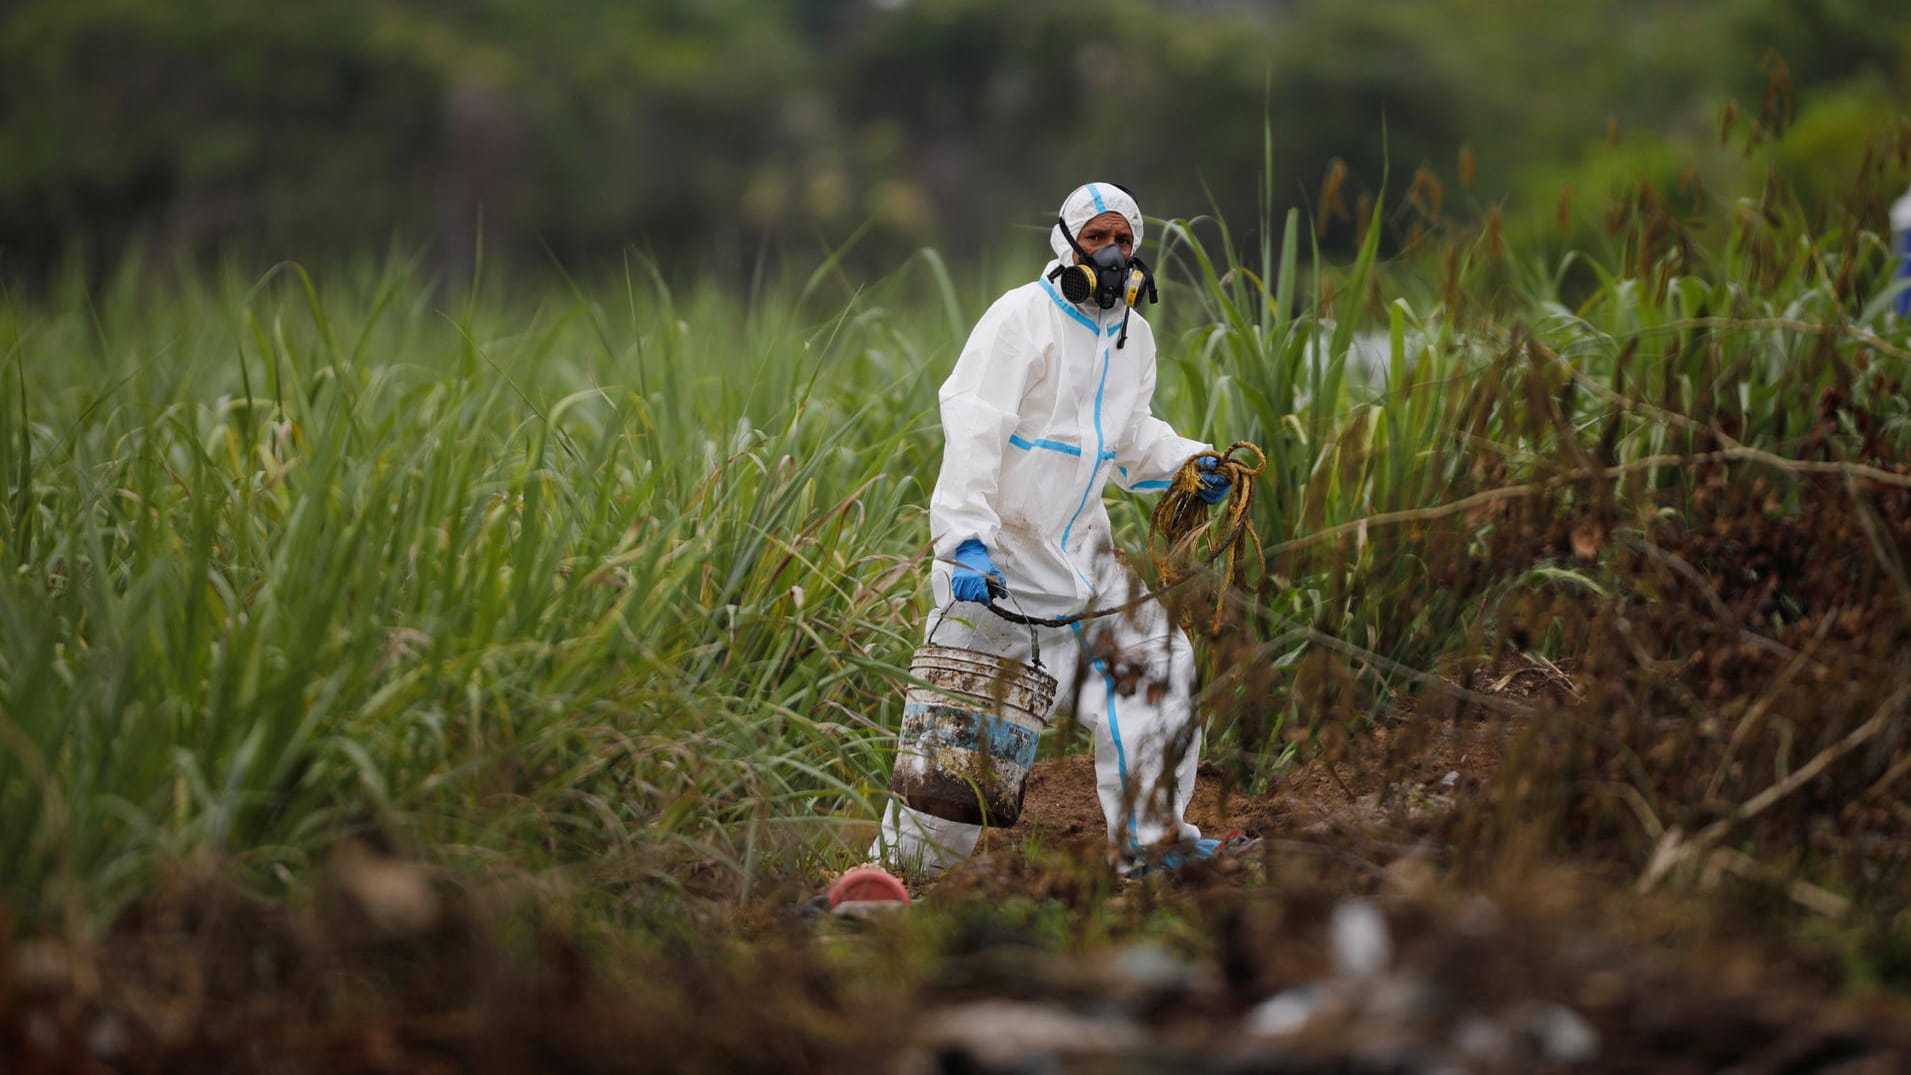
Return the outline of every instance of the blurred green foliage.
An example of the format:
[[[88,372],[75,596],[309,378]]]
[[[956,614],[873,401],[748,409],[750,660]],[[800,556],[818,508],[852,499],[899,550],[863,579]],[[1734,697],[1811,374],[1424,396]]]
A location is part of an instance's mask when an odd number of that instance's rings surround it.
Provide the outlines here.
[[[1190,217],[1215,206],[1237,222],[1261,219],[1264,198],[1323,212],[1321,236],[1331,250],[1351,250],[1363,198],[1390,176],[1395,204],[1418,168],[1444,180],[1443,213],[1477,214],[1504,202],[1548,218],[1561,191],[1616,132],[1675,175],[1693,167],[1729,184],[1735,155],[1718,140],[1720,110],[1735,100],[1746,123],[1779,116],[1798,127],[1783,161],[1811,191],[1855,170],[1868,132],[1911,95],[1911,11],[1899,0],[1515,3],[1510,0],[1294,0],[1269,6],[1214,0],[1107,0],[1092,7],[988,0],[576,0],[556,6],[519,0],[351,0],[289,5],[246,0],[17,0],[0,12],[0,263],[33,277],[72,254],[109,258],[131,241],[195,256],[221,251],[309,260],[389,243],[428,244],[445,270],[467,268],[478,251],[590,264],[635,245],[712,269],[751,265],[766,250],[840,244],[862,229],[861,255],[877,263],[925,242],[959,254],[988,248],[1010,225],[1039,226],[1069,187],[1094,176],[1132,185],[1152,213]],[[1345,212],[1318,196],[1333,160],[1346,163]]]

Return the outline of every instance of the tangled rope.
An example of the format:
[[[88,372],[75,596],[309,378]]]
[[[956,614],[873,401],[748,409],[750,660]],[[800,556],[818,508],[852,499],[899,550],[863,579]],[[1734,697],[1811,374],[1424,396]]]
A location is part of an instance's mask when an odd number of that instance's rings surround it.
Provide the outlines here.
[[[1157,589],[1117,606],[1053,618],[1033,617],[991,602],[986,607],[1008,622],[1043,627],[1060,627],[1130,611],[1194,579],[1203,568],[1224,561],[1209,633],[1219,633],[1227,591],[1235,578],[1240,554],[1251,545],[1258,563],[1263,546],[1249,519],[1254,490],[1252,479],[1265,471],[1266,455],[1257,445],[1243,441],[1230,444],[1226,450],[1200,452],[1182,464],[1151,514],[1148,541],[1149,558],[1162,584]],[[1201,496],[1205,475],[1220,474],[1229,480],[1229,492],[1221,512],[1210,514],[1210,506]],[[1191,560],[1205,535],[1208,551],[1197,560]],[[1200,466],[1201,459],[1218,459],[1212,472]],[[1183,628],[1190,626],[1191,615],[1184,613],[1181,618]]]
[[[1251,442],[1237,441],[1222,452],[1203,452],[1183,464],[1151,515],[1148,544],[1151,561],[1162,584],[1156,595],[1176,587],[1201,569],[1218,562],[1223,564],[1209,633],[1220,631],[1227,590],[1235,578],[1240,554],[1252,545],[1255,563],[1261,562],[1262,544],[1249,519],[1254,490],[1252,479],[1266,470],[1265,452]],[[1201,497],[1204,476],[1216,472],[1229,480],[1229,493],[1220,514],[1210,517],[1209,506]],[[1204,535],[1208,541],[1207,557],[1189,565],[1190,557]],[[1218,460],[1212,473],[1198,464],[1204,457]],[[1184,612],[1181,626],[1189,627],[1192,616]],[[1254,462],[1244,461],[1251,452]],[[1238,451],[1244,458],[1233,458]]]

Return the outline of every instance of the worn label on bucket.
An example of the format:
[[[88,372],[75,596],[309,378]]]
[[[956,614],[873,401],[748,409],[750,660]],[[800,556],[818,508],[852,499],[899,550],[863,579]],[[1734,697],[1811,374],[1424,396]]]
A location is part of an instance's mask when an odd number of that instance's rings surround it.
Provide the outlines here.
[[[904,706],[904,717],[922,717],[921,743],[951,746],[970,751],[979,751],[1025,770],[1033,766],[1037,754],[1038,732],[1004,719],[958,707],[910,702]],[[978,728],[987,735],[986,751],[979,744]]]

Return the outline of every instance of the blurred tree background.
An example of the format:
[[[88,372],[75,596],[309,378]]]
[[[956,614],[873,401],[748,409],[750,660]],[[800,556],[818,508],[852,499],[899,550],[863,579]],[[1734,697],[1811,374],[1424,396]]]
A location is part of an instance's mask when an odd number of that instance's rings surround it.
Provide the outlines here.
[[[1327,250],[1349,245],[1361,202],[1389,178],[1389,202],[1435,216],[1503,211],[1509,228],[1554,226],[1560,197],[1645,173],[1670,189],[1697,176],[1714,187],[1739,182],[1745,141],[1721,142],[1722,113],[1736,100],[1742,122],[1792,128],[1769,156],[1807,192],[1835,193],[1858,169],[1867,139],[1911,101],[1911,7],[1902,0],[1312,0],[1059,3],[979,0],[359,0],[293,5],[256,0],[15,0],[0,6],[0,263],[14,280],[36,280],[63,263],[108,263],[133,244],[161,257],[332,258],[399,244],[426,251],[447,274],[467,270],[482,240],[486,258],[591,267],[634,247],[701,271],[746,270],[767,254],[814,254],[857,237],[856,256],[873,268],[918,245],[933,244],[960,258],[993,248],[1020,226],[1040,229],[1065,191],[1087,177],[1131,185],[1152,214],[1189,217],[1218,207],[1247,241],[1265,198],[1317,212]]]

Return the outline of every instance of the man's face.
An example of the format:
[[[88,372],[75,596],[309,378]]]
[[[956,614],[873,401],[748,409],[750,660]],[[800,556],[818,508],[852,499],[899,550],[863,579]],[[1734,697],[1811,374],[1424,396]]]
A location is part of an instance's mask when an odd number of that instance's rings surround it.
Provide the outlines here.
[[[1133,232],[1125,217],[1120,212],[1110,211],[1095,216],[1082,225],[1076,238],[1083,250],[1092,255],[1111,243],[1116,244],[1124,260],[1132,256],[1134,245]],[[1077,263],[1082,260],[1081,255],[1076,255]]]

